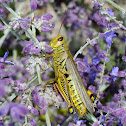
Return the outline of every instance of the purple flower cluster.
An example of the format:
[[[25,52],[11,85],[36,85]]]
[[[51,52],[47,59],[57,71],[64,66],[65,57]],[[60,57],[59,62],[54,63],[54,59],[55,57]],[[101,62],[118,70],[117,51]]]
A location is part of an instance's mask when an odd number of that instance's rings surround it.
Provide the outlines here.
[[[3,106],[0,110],[0,116],[2,117],[6,115],[10,114],[10,116],[14,119],[12,120],[19,121],[20,123],[24,123],[24,116],[28,114],[29,113],[27,108],[25,106],[15,103],[11,102]]]
[[[40,53],[41,49],[39,48],[35,48],[35,43],[30,41],[24,41],[21,43],[24,48],[23,47],[22,53],[25,54],[36,54]]]
[[[9,2],[13,2],[13,0],[0,0],[1,3]]]
[[[109,17],[105,14],[101,14],[101,11],[103,11],[102,8],[101,4],[97,2],[94,2],[94,5],[95,13],[93,12],[91,16],[91,19],[97,23],[100,27],[104,29],[105,28],[110,28],[110,29],[115,27],[118,26],[117,24],[112,22],[112,24],[109,19],[108,21]],[[107,8],[106,11],[110,16],[114,16],[114,12],[111,10]]]
[[[71,27],[71,28],[68,34],[69,34],[69,37],[72,37],[74,34],[74,30],[80,29],[81,30],[80,34],[81,32],[80,36],[84,36],[82,35],[85,34],[86,31],[87,36],[91,38],[93,33],[92,32],[90,29],[87,28],[91,26],[91,22],[87,19],[89,18],[86,12],[85,8],[78,6],[77,5],[75,2],[76,1],[71,1],[68,6],[68,9],[65,15],[64,23],[64,25],[65,23],[68,28]]]
[[[111,46],[112,42],[112,38],[118,36],[118,32],[117,34],[115,31],[111,31],[104,34],[100,33],[99,32],[99,37],[100,37],[106,41],[109,46]]]
[[[104,106],[103,109],[104,109],[103,111],[107,113],[109,112],[110,113],[108,117],[108,119],[105,123],[107,124],[105,125],[111,125],[115,123],[119,125],[119,124],[124,125],[126,124],[126,116],[125,103],[126,103],[124,99],[121,98],[123,98],[125,94],[123,94],[122,90],[119,90],[119,93],[114,95],[113,97],[113,101],[107,103],[107,106]],[[116,117],[116,121],[115,119]]]
[[[23,29],[21,30],[27,31],[30,26],[33,25],[40,31],[49,32],[51,32],[55,26],[55,25],[54,23],[49,20],[51,20],[53,16],[51,14],[47,13],[45,14],[44,14],[40,17],[35,17],[32,19],[28,17],[29,18],[19,18],[15,17],[17,18],[14,17],[12,18],[10,24],[13,28],[14,30],[19,29]],[[1,28],[2,29],[3,29],[2,25]]]
[[[40,17],[35,17],[33,22],[32,22],[39,31],[50,32],[52,31],[55,26],[55,24],[54,23],[49,20],[51,20],[53,16],[51,14],[47,13],[45,14]]]
[[[31,23],[31,19],[29,18],[24,18],[26,19],[20,18],[21,19],[16,18],[12,18],[10,24],[10,26],[11,24],[14,30],[19,29],[23,29],[25,32],[27,30]]]
[[[6,61],[6,59],[9,53],[8,49],[7,52],[6,51],[3,57],[4,58],[0,58],[0,62],[3,63],[5,63],[10,65],[14,65],[14,63],[9,61]]]
[[[42,0],[44,1],[38,0],[31,0],[30,2],[30,6],[32,11],[36,11],[37,9],[41,7],[45,7],[47,5],[48,1],[49,0]]]
[[[40,113],[41,115],[45,115],[47,110],[47,103],[45,97],[40,97],[38,93],[35,91],[33,91],[33,96],[34,94],[33,99],[33,103],[34,105],[38,105],[40,109]],[[31,113],[32,111],[35,116],[37,114],[35,108],[34,110],[32,109]]]

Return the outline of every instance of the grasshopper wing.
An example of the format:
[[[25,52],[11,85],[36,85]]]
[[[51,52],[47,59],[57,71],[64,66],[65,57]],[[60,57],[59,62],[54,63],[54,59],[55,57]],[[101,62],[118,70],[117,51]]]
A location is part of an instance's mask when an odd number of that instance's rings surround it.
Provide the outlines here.
[[[73,61],[72,56],[71,56],[67,58],[66,64],[66,68],[68,72],[72,77],[73,82],[76,87],[77,90],[83,102],[90,113],[94,113],[95,110],[93,105],[90,99],[88,93],[87,95],[87,91],[85,87],[81,77],[79,73],[75,63],[74,64],[74,59]]]

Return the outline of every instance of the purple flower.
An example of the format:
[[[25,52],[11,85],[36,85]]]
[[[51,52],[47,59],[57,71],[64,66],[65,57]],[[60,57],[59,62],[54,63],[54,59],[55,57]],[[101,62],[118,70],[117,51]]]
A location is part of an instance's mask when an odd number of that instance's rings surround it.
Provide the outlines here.
[[[33,90],[34,95],[33,93],[33,100],[34,104],[39,105],[40,103],[40,98],[39,94],[35,92],[35,94]]]
[[[40,104],[39,104],[41,108],[45,107],[47,105],[46,98],[45,97],[41,97],[41,99]]]
[[[110,60],[110,58],[106,57],[105,60],[107,64]]]
[[[38,5],[41,4],[42,1],[40,0],[36,0],[36,2]],[[44,0],[43,0],[43,4],[44,4]]]
[[[109,23],[108,25],[110,26],[108,26],[111,30],[111,28],[118,27],[116,23]]]
[[[37,9],[37,5],[36,0],[31,0],[30,4],[32,11],[35,11]]]
[[[94,48],[89,48],[89,56],[93,56],[94,52]]]
[[[46,39],[46,35],[40,36],[37,35],[36,37],[40,43],[40,41],[44,41]]]
[[[94,83],[94,81],[97,75],[97,71],[92,69],[89,67],[87,69],[89,81],[92,83]]]
[[[19,28],[23,29],[25,32],[31,24],[31,18],[12,18],[10,24],[10,26],[11,24],[14,30],[19,29],[21,29]]]
[[[94,126],[99,126],[99,122],[95,122],[91,125]]]
[[[0,84],[0,97],[4,97],[6,94],[4,87],[5,86],[1,86]]]
[[[95,65],[99,64],[101,60],[99,57],[95,56],[96,57],[92,58],[92,64]]]
[[[122,84],[124,89],[126,89],[126,80],[122,80]]]
[[[104,75],[103,78],[106,82],[111,83],[112,82],[112,78],[108,75]]]
[[[110,47],[112,43],[112,38],[118,36],[118,32],[117,34],[115,31],[111,31],[104,34],[102,33],[99,33],[99,37],[105,40]]]
[[[75,1],[71,1],[68,6],[69,9],[68,10],[66,13],[64,21],[64,24],[68,25],[68,27],[71,26],[72,28],[71,30],[70,28],[69,35],[69,36],[73,36],[74,29],[80,29],[81,31],[81,35],[85,34],[84,32],[86,31],[86,35],[87,34],[90,34],[88,35],[92,37],[92,33],[88,28],[91,24],[88,19],[88,15],[86,13],[85,9],[83,7],[76,5],[76,2]],[[83,26],[85,27],[82,27]]]
[[[117,67],[113,67],[111,72],[110,74],[112,77],[113,75],[112,80],[115,81],[118,75],[119,68]]]
[[[100,123],[105,121],[105,116],[104,114],[100,120],[99,119]]]
[[[91,18],[93,19],[91,20],[93,20],[103,28],[106,28],[108,25],[108,21],[106,20],[106,16],[99,15],[101,14],[98,12],[96,13],[94,13]]]
[[[8,72],[5,70],[0,70],[0,77],[3,77],[1,78],[6,77],[8,76]]]
[[[36,7],[42,3],[42,1],[40,0],[31,0],[30,2],[31,10],[34,11],[38,8]],[[45,2],[47,1],[43,0],[43,5],[47,3]]]
[[[121,99],[123,97],[123,93],[122,89],[120,89],[118,90],[119,94],[118,92],[118,97]]]
[[[5,65],[2,63],[0,63],[0,69],[5,69]]]
[[[125,77],[126,76],[126,72],[124,71],[119,71],[118,73],[118,77]]]
[[[0,6],[0,13],[1,15],[4,11],[2,6]]]
[[[85,123],[87,121],[85,120],[80,120],[76,117],[74,121],[76,122],[76,124],[80,126],[80,125]]]
[[[19,121],[20,123],[24,123],[24,116],[28,114],[29,113],[27,109],[26,109],[24,105],[23,107],[23,105],[11,102],[3,106],[0,110],[0,116],[4,116],[8,114],[10,114],[15,121]]]
[[[116,116],[117,115],[119,117],[123,117],[124,115],[125,113],[126,115],[126,110],[125,109],[121,107],[122,108],[119,108],[115,109],[113,113],[112,114]]]
[[[107,8],[106,10],[107,12],[110,16],[114,16],[114,12],[111,12],[113,11]]]
[[[98,43],[98,40],[93,40],[90,44],[93,46]]]
[[[30,116],[29,121],[32,126],[37,126],[37,124],[36,120],[32,117],[31,118]]]
[[[24,116],[28,114],[28,110],[23,106],[19,105],[21,106],[16,106],[11,108],[10,113],[11,111],[11,115],[13,119],[22,123],[24,123]]]
[[[37,109],[33,107],[32,106],[31,113],[34,114],[36,116],[40,115],[39,114]]]
[[[3,57],[3,58],[0,59],[0,62],[5,63],[10,65],[14,65],[14,63],[9,61],[6,61],[6,59],[9,53],[8,49],[7,52],[6,51]]]
[[[9,123],[8,126],[15,126],[15,124],[13,123]]]
[[[45,14],[40,17],[36,17],[33,22],[33,23],[38,30],[41,31],[47,32],[51,32],[55,26],[55,24],[48,20],[52,19],[53,16],[51,14],[47,13],[48,14]]]
[[[4,124],[3,120],[0,120],[0,126],[4,126]]]
[[[111,31],[106,33],[105,34],[105,39],[108,45],[111,46],[112,42],[112,38],[117,36],[117,32],[116,34],[115,31]]]
[[[99,33],[99,37],[103,39],[105,39],[105,37],[104,33]]]
[[[40,48],[36,48],[35,45],[35,43],[30,41],[25,41],[21,43],[24,47],[22,51],[23,54],[37,54],[42,50]]]
[[[4,116],[8,114],[10,108],[10,104],[8,104],[4,105],[1,109],[0,107],[0,116]]]
[[[24,90],[25,90],[27,86],[26,83],[25,83],[21,80],[17,80],[14,82],[16,89],[16,91],[19,92],[24,92]]]
[[[125,126],[126,122],[126,113],[121,119],[122,124],[124,124]]]
[[[93,125],[91,126],[100,126],[98,125],[102,124],[102,126],[105,126],[102,122],[106,121],[105,120],[105,115],[103,115],[101,119],[97,122],[93,123]]]
[[[119,68],[117,67],[113,67],[111,72],[110,75],[113,76],[118,76],[118,74]]]
[[[126,61],[126,56],[123,56],[122,59],[125,63]]]
[[[43,20],[50,20],[54,17],[49,13],[46,13],[42,15]]]
[[[52,30],[55,26],[55,24],[49,21],[45,21],[47,20],[43,21],[42,26],[42,31],[47,32],[51,32]]]
[[[53,51],[54,50],[50,47],[52,46],[46,45],[45,44],[43,51],[44,49],[44,51],[49,53]]]
[[[103,52],[98,52],[96,55],[96,57],[98,57],[103,60],[105,60],[106,51],[101,51]]]
[[[4,26],[0,25],[0,30],[1,32],[4,28]]]
[[[77,125],[72,122],[69,122],[68,126],[75,126]]]
[[[97,88],[95,86],[91,85],[88,87],[88,91],[89,89],[92,93],[97,94]]]
[[[84,71],[88,68],[87,67],[85,63],[81,61],[77,61],[77,65],[79,72],[86,72]]]
[[[47,110],[47,107],[46,106],[44,107],[41,109],[40,108],[40,113],[41,115],[45,115]]]
[[[99,3],[96,1],[94,1],[94,7],[92,8],[97,9],[99,9],[101,7]]]
[[[0,0],[0,2],[4,3],[7,2],[13,2],[13,0]]]

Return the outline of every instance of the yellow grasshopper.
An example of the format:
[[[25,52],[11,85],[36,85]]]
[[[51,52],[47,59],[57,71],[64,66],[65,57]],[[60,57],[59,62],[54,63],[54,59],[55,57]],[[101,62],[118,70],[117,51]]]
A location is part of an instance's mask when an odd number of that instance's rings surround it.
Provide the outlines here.
[[[74,113],[74,109],[82,116],[84,116],[87,108],[90,113],[94,113],[95,110],[92,101],[96,100],[95,99],[92,92],[88,90],[88,92],[86,89],[79,73],[76,65],[71,54],[67,45],[64,37],[58,34],[50,43],[49,45],[53,48],[53,53],[49,55],[46,55],[47,58],[52,57],[53,57],[53,64],[55,72],[55,78],[47,82],[44,86],[45,86],[51,82],[56,80],[57,82],[55,85],[55,86],[59,91],[62,96],[66,102],[68,106],[69,109],[68,109],[70,113]],[[61,25],[62,27],[62,24]]]

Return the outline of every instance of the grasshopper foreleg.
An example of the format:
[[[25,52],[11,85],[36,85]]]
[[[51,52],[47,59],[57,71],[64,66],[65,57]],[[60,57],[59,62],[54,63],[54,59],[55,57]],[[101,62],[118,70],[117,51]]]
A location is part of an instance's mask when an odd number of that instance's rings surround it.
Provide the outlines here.
[[[44,84],[44,88],[43,91],[45,92],[46,87],[49,83],[50,85],[52,81],[53,82],[57,80],[57,77],[48,81]],[[52,82],[52,84],[53,84],[53,83]]]
[[[38,57],[41,58],[49,58],[54,56],[53,52],[52,54],[46,55],[33,55]]]

